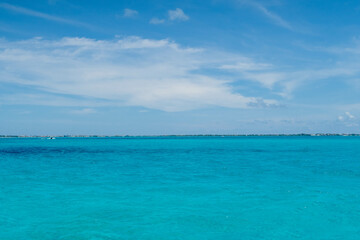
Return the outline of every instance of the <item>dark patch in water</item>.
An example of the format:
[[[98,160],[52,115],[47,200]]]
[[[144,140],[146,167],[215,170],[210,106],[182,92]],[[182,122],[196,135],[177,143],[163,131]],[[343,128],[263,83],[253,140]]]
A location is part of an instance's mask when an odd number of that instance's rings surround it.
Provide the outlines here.
[[[12,148],[0,149],[0,154],[13,154],[17,155],[17,154],[21,155],[26,154],[40,154],[49,153],[62,154],[83,153],[110,153],[115,152],[111,150],[95,149],[88,148],[68,147],[64,148],[58,147],[10,147]]]
[[[207,153],[209,154],[222,152],[225,153],[230,152],[237,153],[257,153],[261,154],[272,153],[303,153],[316,151],[314,149],[310,149],[306,148],[302,149],[274,149],[270,150],[266,149],[247,149],[235,148],[231,149],[221,148],[212,148],[176,149],[164,149],[160,148],[152,149],[130,148],[125,149],[120,147],[116,148],[107,149],[92,147],[27,147],[12,147],[0,149],[0,154],[22,155],[43,154],[74,154],[72,153],[81,154],[95,154],[112,153],[116,153],[121,155],[144,154],[190,154]]]

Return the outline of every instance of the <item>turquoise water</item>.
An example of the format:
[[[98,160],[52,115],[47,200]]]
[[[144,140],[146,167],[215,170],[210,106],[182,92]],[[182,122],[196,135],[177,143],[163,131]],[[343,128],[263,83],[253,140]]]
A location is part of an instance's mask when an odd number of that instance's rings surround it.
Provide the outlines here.
[[[0,240],[43,240],[160,239],[231,239],[317,239],[360,239],[360,137],[353,137],[177,137],[171,138],[122,138],[104,139],[90,138],[45,140],[41,139],[0,139]]]

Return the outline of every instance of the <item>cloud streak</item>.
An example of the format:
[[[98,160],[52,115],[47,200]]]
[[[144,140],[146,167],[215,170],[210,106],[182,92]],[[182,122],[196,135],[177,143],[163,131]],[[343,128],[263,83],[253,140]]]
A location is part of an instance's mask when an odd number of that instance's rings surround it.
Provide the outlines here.
[[[24,15],[35,17],[55,22],[82,27],[89,28],[87,29],[92,29],[93,27],[92,26],[85,23],[80,22],[60,17],[55,16],[40,12],[25,8],[18,6],[13,5],[6,3],[0,3],[0,8],[2,8],[6,10]]]
[[[263,5],[255,1],[250,1],[246,0],[245,2],[244,0],[240,2],[242,3],[252,7],[257,10],[270,20],[272,23],[289,30],[294,30],[292,25],[288,22],[282,18],[282,17],[271,11]]]

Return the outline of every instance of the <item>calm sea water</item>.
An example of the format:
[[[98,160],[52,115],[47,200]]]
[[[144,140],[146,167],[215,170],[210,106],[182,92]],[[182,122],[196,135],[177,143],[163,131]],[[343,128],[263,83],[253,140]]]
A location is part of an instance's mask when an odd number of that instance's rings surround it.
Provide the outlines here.
[[[146,239],[162,240],[183,239],[217,239],[275,239],[279,240],[298,239],[360,239],[360,137],[186,137],[158,138],[103,139],[88,138],[74,139],[0,139],[0,240],[61,240]]]

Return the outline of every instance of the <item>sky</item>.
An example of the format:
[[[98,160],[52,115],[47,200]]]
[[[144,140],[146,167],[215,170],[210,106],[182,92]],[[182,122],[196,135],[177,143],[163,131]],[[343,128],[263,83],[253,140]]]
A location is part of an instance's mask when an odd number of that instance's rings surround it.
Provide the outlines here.
[[[0,0],[0,134],[29,135],[95,134],[108,135],[218,134],[360,133],[360,1],[310,0],[176,0],[172,1],[158,0],[129,1],[97,0]]]

